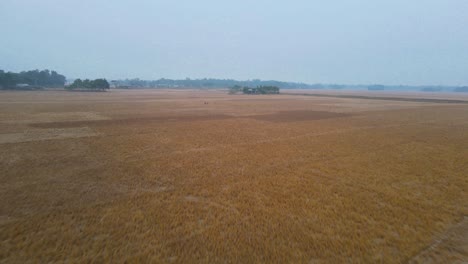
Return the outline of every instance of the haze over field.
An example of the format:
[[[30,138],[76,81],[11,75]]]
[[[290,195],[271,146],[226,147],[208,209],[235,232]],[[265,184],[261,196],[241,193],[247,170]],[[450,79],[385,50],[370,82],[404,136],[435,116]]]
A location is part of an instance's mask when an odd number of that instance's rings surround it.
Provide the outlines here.
[[[326,83],[367,84],[378,83],[393,85],[468,85],[468,0],[385,1],[289,1],[285,2],[257,1],[120,1],[1,0],[0,5],[0,24],[3,34],[0,43],[0,69],[12,71],[47,68],[56,70],[71,78],[101,78],[116,79],[138,77],[143,79],[174,78],[200,78],[269,79],[313,83]]]
[[[249,1],[181,0],[0,0],[0,235],[0,263],[356,263],[468,263],[468,0]]]

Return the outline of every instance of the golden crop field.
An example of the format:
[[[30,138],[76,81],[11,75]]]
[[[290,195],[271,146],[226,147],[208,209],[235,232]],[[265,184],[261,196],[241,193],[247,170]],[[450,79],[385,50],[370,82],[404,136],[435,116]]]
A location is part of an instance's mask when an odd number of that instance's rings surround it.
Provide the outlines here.
[[[225,91],[168,90],[114,90],[106,93],[51,91],[25,92],[0,92],[0,263],[50,262],[72,262],[265,263],[311,263],[368,262],[399,263],[403,262],[440,263],[468,261],[468,104],[287,95],[229,95]]]

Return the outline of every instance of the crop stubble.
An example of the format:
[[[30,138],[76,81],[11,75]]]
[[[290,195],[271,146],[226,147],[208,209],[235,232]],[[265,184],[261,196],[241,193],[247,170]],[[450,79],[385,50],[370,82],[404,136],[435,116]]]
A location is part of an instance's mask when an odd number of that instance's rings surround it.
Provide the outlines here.
[[[45,261],[103,261],[214,262],[305,262],[316,261],[387,262],[424,261],[431,258],[430,246],[444,237],[443,243],[457,243],[457,255],[449,250],[440,251],[455,260],[466,261],[466,240],[447,241],[452,236],[442,236],[468,216],[468,109],[467,105],[414,102],[400,102],[347,98],[320,98],[293,95],[259,96],[227,95],[221,92],[185,91],[113,91],[108,93],[71,95],[65,92],[4,93],[0,99],[0,187],[0,257],[4,262]]]

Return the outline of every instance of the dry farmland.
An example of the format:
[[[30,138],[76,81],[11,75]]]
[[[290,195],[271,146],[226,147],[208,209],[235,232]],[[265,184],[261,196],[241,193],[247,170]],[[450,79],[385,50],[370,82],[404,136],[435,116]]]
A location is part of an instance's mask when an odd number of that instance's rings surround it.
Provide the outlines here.
[[[438,101],[382,100],[296,95],[229,95],[224,91],[140,90],[96,93],[50,91],[34,92],[0,92],[0,262],[9,263],[39,262],[165,262],[183,263],[202,262],[216,263],[297,262],[303,263],[370,262],[398,263],[403,262],[468,262],[468,104]],[[459,100],[468,100],[468,96],[455,96]]]

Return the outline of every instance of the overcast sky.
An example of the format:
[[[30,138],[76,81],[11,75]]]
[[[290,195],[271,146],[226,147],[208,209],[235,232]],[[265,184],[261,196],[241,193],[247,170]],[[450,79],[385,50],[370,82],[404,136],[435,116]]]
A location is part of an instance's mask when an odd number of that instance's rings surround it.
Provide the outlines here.
[[[368,84],[373,83],[418,85],[423,84],[468,85],[468,0],[313,0],[265,1],[175,0],[0,0],[0,69],[15,71],[34,69],[54,69],[70,78],[90,78],[105,77],[110,79],[139,77],[143,79],[212,77],[219,78],[279,80],[318,83]]]

